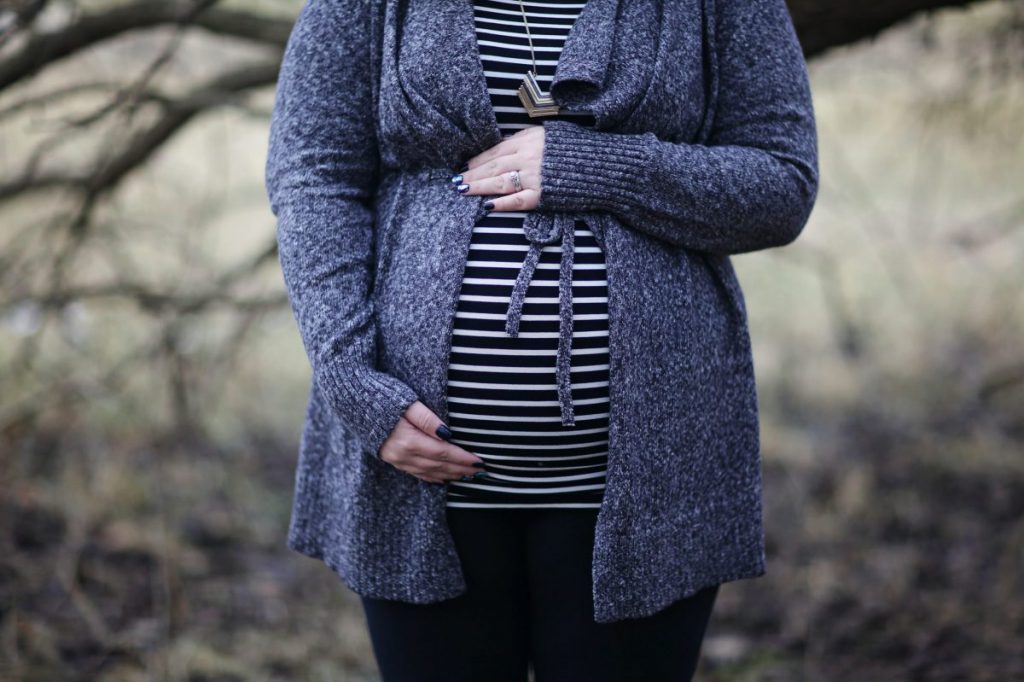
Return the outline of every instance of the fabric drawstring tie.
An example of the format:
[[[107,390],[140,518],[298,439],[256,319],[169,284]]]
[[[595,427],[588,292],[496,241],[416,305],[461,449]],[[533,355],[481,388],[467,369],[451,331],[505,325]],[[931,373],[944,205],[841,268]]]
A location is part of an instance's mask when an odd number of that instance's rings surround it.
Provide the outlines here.
[[[530,244],[512,291],[506,318],[506,333],[512,337],[517,337],[526,293],[544,246],[561,239],[561,256],[559,280],[559,339],[556,363],[556,379],[562,426],[575,425],[571,388],[571,354],[573,323],[572,276],[574,257],[574,240],[575,220],[572,215],[564,213],[543,214],[534,210],[526,213],[523,223],[525,235]]]

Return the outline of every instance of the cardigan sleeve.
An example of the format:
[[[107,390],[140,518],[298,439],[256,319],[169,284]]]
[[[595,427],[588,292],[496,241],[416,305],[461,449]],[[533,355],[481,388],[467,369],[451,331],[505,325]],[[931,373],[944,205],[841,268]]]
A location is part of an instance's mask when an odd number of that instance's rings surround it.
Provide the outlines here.
[[[541,166],[539,210],[604,211],[616,215],[625,226],[689,249],[729,255],[785,245],[796,239],[807,222],[818,191],[817,137],[806,63],[785,0],[716,0],[713,61],[718,73],[717,103],[713,102],[711,128],[705,144],[674,143],[659,139],[654,133],[628,134],[593,130],[565,120],[545,120],[545,140]]]
[[[284,50],[271,120],[265,180],[272,210],[277,218],[277,244],[288,297],[316,383],[328,403],[360,440],[366,453],[375,456],[408,406],[418,398],[416,392],[401,380],[376,368],[376,319],[371,293],[375,212],[373,201],[379,171],[369,66],[368,3],[361,0],[345,2],[344,11],[333,7],[334,0],[305,0]]]

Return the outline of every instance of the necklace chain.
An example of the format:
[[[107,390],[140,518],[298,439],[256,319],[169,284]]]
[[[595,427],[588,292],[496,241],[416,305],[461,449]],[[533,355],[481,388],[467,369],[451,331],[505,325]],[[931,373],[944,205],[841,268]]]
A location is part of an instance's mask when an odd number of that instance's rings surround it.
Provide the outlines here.
[[[517,91],[519,97],[530,118],[545,116],[558,115],[560,108],[549,93],[543,92],[536,80],[537,68],[536,58],[531,34],[523,0],[518,0],[528,38],[533,69],[528,71]]]
[[[532,36],[530,32],[527,16],[522,0],[519,0],[519,4],[521,11],[528,39],[531,54],[531,58],[533,65],[533,72],[537,74],[537,68],[533,44],[532,43]]]

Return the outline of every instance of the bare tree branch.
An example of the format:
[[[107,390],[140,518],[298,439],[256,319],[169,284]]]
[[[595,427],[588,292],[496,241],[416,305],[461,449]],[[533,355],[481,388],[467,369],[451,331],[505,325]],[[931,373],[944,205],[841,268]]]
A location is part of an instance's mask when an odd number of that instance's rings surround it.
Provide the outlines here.
[[[204,9],[201,14],[194,14],[196,3],[177,0],[136,0],[129,3],[116,5],[104,11],[85,14],[60,29],[37,33],[26,40],[24,45],[0,63],[0,91],[46,67],[82,50],[132,31],[154,28],[169,24],[188,23],[222,35],[232,36],[280,48],[284,46],[293,24],[291,19],[273,18],[236,10],[216,8]]]
[[[810,58],[831,48],[852,43],[867,38],[873,37],[883,30],[918,13],[931,11],[947,7],[964,7],[974,4],[975,0],[787,0],[806,56]]]
[[[285,294],[277,293],[261,297],[240,297],[213,285],[207,290],[191,294],[170,292],[167,288],[132,282],[115,282],[101,285],[83,285],[54,290],[32,297],[32,302],[44,309],[56,310],[74,301],[94,300],[104,298],[120,298],[130,300],[144,311],[155,314],[171,311],[178,315],[195,314],[218,306],[227,307],[234,311],[260,312],[275,309],[287,303]]]
[[[88,194],[99,195],[111,189],[128,173],[141,165],[179,130],[198,114],[231,100],[239,94],[255,88],[274,85],[279,67],[276,63],[250,65],[218,76],[179,99],[162,98],[167,104],[163,117],[154,124],[138,133],[112,158],[102,161],[88,173],[35,173],[31,169],[19,178],[0,186],[0,201],[29,192],[63,187],[82,190]]]

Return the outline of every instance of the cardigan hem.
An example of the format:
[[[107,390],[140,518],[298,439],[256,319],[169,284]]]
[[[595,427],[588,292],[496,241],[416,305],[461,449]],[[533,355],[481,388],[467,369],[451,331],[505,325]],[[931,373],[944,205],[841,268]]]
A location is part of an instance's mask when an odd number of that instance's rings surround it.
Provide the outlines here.
[[[321,546],[316,543],[308,542],[289,536],[286,543],[287,548],[307,558],[318,560],[335,574],[342,584],[354,593],[361,597],[392,600],[421,605],[432,604],[454,598],[466,593],[468,586],[465,582],[434,593],[429,597],[425,597],[418,593],[400,590],[396,591],[365,585],[353,576],[337,562],[324,552]]]
[[[679,600],[693,595],[707,587],[745,579],[754,579],[767,574],[766,562],[758,561],[750,565],[733,569],[722,573],[712,574],[672,593],[656,599],[631,601],[627,608],[616,609],[609,605],[602,605],[595,603],[595,623],[610,623],[630,619],[646,618],[655,615]]]
[[[759,578],[767,574],[767,562],[762,559],[751,564],[708,576],[657,599],[632,601],[627,608],[618,609],[611,605],[594,602],[594,623],[611,623],[625,620],[651,617],[681,599],[689,597],[707,587],[742,580]],[[423,605],[436,603],[460,596],[466,593],[468,586],[464,584],[426,597],[407,591],[382,590],[365,585],[355,579],[337,563],[327,556],[317,543],[305,541],[290,535],[287,541],[287,548],[309,558],[320,561],[331,570],[346,587],[359,596],[379,599],[396,600]]]

